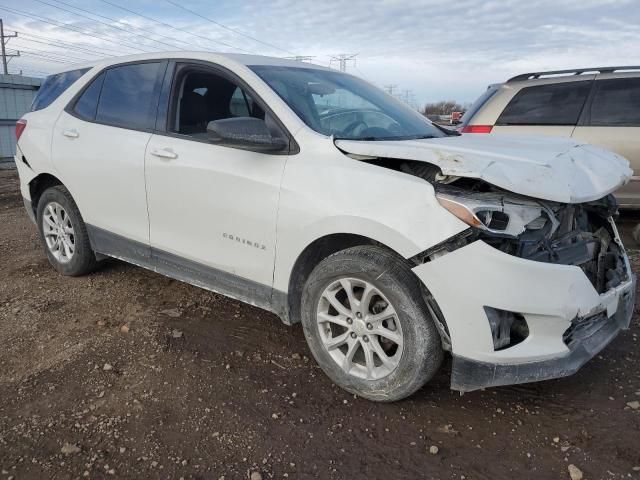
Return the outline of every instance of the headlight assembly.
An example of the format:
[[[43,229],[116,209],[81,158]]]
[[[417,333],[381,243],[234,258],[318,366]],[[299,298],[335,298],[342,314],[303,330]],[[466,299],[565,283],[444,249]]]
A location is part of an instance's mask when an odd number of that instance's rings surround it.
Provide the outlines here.
[[[485,193],[468,193],[463,191],[454,193],[441,191],[436,193],[436,197],[441,206],[470,226],[490,232],[514,237],[520,235],[526,228],[533,229],[541,228],[545,224],[547,219],[542,213],[547,211],[542,205],[536,202],[507,194]]]

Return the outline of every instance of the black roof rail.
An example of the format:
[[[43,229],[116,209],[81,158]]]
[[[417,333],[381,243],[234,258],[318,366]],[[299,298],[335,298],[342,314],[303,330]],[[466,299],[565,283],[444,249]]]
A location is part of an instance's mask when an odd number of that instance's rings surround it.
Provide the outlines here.
[[[615,66],[613,67],[600,67],[564,70],[548,71],[526,73],[515,76],[506,81],[507,83],[511,82],[531,80],[540,78],[541,76],[560,75],[578,75],[586,73],[611,73],[622,70],[640,70],[640,66]]]

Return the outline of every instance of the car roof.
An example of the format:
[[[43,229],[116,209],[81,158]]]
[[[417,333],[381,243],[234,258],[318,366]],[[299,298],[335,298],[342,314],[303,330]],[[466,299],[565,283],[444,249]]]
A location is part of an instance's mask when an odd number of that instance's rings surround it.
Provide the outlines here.
[[[508,83],[535,80],[547,80],[571,78],[575,80],[580,80],[579,76],[586,74],[603,74],[619,72],[634,72],[640,74],[640,66],[612,66],[608,67],[595,67],[575,69],[543,71],[520,74],[509,79],[505,82]]]
[[[167,52],[158,52],[111,57],[84,63],[80,63],[68,66],[62,69],[57,70],[52,74],[55,74],[77,69],[98,67],[103,68],[109,66],[125,63],[148,60],[161,59],[182,59],[207,61],[215,63],[222,63],[226,65],[235,64],[238,66],[282,66],[298,68],[308,68],[324,70],[329,70],[328,68],[317,65],[285,58],[273,57],[257,55],[213,52],[199,51],[171,51]]]

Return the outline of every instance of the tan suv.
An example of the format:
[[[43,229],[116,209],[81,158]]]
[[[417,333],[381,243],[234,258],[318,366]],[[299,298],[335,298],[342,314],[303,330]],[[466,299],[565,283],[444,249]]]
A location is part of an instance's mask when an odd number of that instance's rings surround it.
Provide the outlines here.
[[[533,134],[571,137],[612,150],[628,159],[635,173],[630,182],[615,193],[622,208],[640,208],[640,67],[625,66],[528,73],[516,76],[501,84],[490,85],[465,114],[462,120],[461,132],[466,133],[490,133]]]

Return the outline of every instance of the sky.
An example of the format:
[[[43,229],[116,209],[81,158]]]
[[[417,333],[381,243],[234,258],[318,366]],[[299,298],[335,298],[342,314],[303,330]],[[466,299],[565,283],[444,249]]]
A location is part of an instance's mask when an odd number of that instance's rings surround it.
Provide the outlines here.
[[[0,0],[0,16],[4,21],[5,33],[19,32],[7,42],[8,54],[20,49],[22,57],[11,59],[9,71],[41,76],[90,59],[150,51],[200,50],[247,53],[275,56],[312,56],[314,63],[337,68],[331,57],[341,54],[358,54],[347,65],[347,71],[382,87],[393,84],[393,91],[409,99],[417,106],[440,100],[471,102],[490,84],[504,81],[513,75],[532,71],[613,65],[640,65],[640,0],[465,0],[447,1],[378,0],[321,1],[294,0]]]

